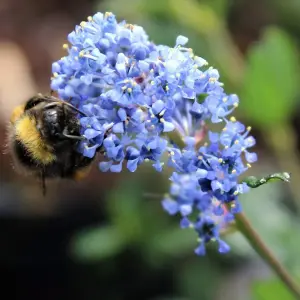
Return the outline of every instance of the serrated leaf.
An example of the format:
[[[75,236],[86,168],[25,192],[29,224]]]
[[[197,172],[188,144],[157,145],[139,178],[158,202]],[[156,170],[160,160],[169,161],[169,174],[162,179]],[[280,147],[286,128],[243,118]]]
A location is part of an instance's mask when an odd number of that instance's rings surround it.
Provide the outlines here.
[[[299,81],[299,62],[296,48],[292,40],[287,33],[280,29],[275,27],[268,27],[265,31],[261,40],[250,48],[247,58],[247,66],[245,71],[244,84],[241,95],[243,103],[242,107],[252,121],[261,126],[271,126],[274,124],[287,121],[294,109],[296,104]]]

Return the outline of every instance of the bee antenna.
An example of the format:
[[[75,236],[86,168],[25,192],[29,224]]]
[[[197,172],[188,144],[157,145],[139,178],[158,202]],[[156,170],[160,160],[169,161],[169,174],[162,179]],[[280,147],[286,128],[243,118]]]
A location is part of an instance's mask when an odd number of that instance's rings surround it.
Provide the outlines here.
[[[87,117],[87,114],[86,114],[82,111],[77,108],[71,104],[67,102],[63,103],[75,111],[86,117]]]
[[[82,111],[75,107],[71,104],[67,102],[64,102],[63,105],[65,105],[70,108],[84,116],[87,117],[87,115]],[[52,102],[46,105],[45,104],[45,108],[50,108],[56,106],[57,104],[61,104],[61,101],[56,101],[58,102]]]

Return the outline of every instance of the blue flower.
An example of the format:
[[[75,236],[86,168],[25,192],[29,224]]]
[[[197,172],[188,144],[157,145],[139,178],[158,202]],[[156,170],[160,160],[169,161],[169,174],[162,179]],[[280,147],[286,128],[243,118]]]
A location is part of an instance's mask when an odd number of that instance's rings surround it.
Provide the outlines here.
[[[237,196],[248,191],[248,185],[239,183],[239,176],[249,169],[257,159],[257,155],[249,149],[255,145],[255,139],[249,135],[250,129],[230,116],[239,103],[237,95],[226,95],[218,70],[208,65],[205,59],[195,55],[192,49],[185,47],[189,39],[181,35],[177,37],[173,47],[155,44],[149,40],[148,36],[142,27],[118,21],[112,13],[97,13],[77,26],[68,36],[68,44],[63,45],[68,54],[52,64],[51,89],[56,91],[61,99],[69,102],[84,112],[86,116],[80,116],[81,134],[85,138],[79,145],[78,150],[85,156],[93,158],[100,149],[105,158],[98,164],[101,171],[121,172],[124,165],[131,172],[136,171],[139,166],[145,162],[150,161],[154,169],[160,172],[165,164],[164,154],[168,153],[167,165],[173,169],[169,193],[162,201],[163,208],[171,215],[181,214],[181,227],[194,228],[199,238],[199,245],[195,251],[199,254],[204,254],[208,242],[217,241],[220,253],[228,252],[229,247],[220,237],[220,230],[234,219],[234,215],[242,210]],[[167,134],[175,130],[186,145],[183,149],[167,138]],[[221,132],[213,132],[209,130],[209,123],[221,123],[225,125]],[[207,136],[208,142],[203,142]]]

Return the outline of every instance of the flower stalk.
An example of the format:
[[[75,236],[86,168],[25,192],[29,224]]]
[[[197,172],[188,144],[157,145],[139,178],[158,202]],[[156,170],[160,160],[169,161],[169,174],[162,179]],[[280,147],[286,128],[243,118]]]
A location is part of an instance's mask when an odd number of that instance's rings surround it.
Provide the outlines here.
[[[271,268],[278,276],[285,285],[296,298],[296,299],[300,299],[300,288],[285,268],[274,255],[270,249],[266,245],[259,235],[254,229],[244,213],[240,213],[235,215],[235,219],[236,225],[238,229],[248,241],[252,247],[258,254]]]

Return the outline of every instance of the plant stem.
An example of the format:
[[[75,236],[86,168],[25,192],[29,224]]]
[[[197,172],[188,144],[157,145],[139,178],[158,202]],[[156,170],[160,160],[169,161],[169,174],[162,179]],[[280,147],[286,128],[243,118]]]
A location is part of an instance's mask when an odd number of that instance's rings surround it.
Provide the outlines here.
[[[254,229],[249,221],[243,213],[240,213],[235,215],[236,224],[238,229],[245,237],[254,249],[269,265],[273,270],[279,277],[286,286],[296,297],[296,299],[300,299],[300,287],[296,283],[288,272],[282,264],[278,260],[271,251],[265,244],[261,238],[258,234]]]

